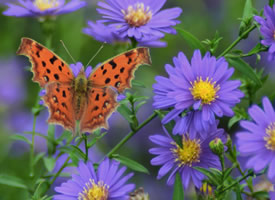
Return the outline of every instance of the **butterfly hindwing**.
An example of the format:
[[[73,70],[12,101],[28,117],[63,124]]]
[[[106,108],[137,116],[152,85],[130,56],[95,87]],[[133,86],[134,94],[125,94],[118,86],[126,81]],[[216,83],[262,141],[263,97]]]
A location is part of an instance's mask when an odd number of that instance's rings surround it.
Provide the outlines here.
[[[42,45],[31,39],[27,38],[22,38],[21,43],[17,52],[17,54],[28,56],[32,65],[32,70],[34,74],[33,81],[38,82],[40,86],[44,88],[46,84],[57,81],[63,83],[67,83],[73,80],[74,76],[69,66],[60,58],[48,49]]]
[[[134,72],[140,64],[145,64],[150,65],[151,61],[149,51],[149,49],[144,47],[140,47],[121,54],[103,63],[103,64],[96,68],[94,72],[90,75],[89,79],[93,85],[98,86],[111,86],[117,89],[118,92],[120,93],[127,88],[131,88],[131,81],[134,77]]]
[[[108,87],[103,87],[105,88],[91,88],[88,94],[87,105],[80,122],[80,130],[82,133],[85,132],[91,132],[98,128],[108,128],[107,119],[116,108],[118,104],[116,100],[117,95],[115,91],[112,89]]]
[[[59,124],[63,126],[63,127],[72,131],[73,132],[75,132],[76,124],[75,116],[75,112],[73,106],[74,93],[72,89],[71,85],[58,83],[59,82],[55,82],[46,85],[46,95],[42,97],[46,106],[49,108],[50,115],[48,121],[50,123]]]

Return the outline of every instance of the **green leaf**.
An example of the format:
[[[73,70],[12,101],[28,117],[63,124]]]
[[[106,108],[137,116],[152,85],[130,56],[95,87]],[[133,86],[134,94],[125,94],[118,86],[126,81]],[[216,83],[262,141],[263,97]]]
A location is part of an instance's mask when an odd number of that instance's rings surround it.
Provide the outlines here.
[[[121,104],[118,108],[117,110],[129,123],[133,123],[133,121],[131,117],[132,113],[130,109],[124,104]]]
[[[100,135],[95,137],[91,140],[88,142],[87,147],[90,148],[99,140],[107,134],[107,132],[104,132]]]
[[[258,77],[256,73],[249,64],[246,63],[243,59],[239,58],[227,58],[227,60],[229,63],[231,65],[237,70],[244,76],[250,79],[255,82],[258,86],[262,86],[262,82],[261,81]]]
[[[55,165],[55,159],[52,157],[45,157],[43,158],[44,164],[48,172],[50,172],[54,169]]]
[[[274,0],[269,0],[269,5],[271,8],[274,4]]]
[[[146,88],[146,87],[143,82],[135,80],[131,80],[133,81],[131,82],[133,86],[139,87],[142,88]]]
[[[36,155],[35,156],[33,163],[33,165],[37,165],[35,164],[46,155],[45,154],[44,152],[41,152]]]
[[[201,53],[203,54],[205,53],[205,49],[203,45],[202,44],[199,39],[198,39],[193,35],[185,30],[180,28],[176,28],[176,29],[179,33],[182,36],[189,46],[191,48],[194,50],[196,49],[200,49]]]
[[[269,199],[270,198],[268,192],[266,191],[257,191],[259,192],[255,192],[252,194],[252,198],[253,197],[256,199]]]
[[[70,145],[70,146],[73,150],[73,153],[76,154],[76,155],[84,160],[85,160],[86,156],[84,152],[78,147],[74,145]]]
[[[146,104],[147,101],[142,101],[138,103],[135,107],[135,112],[137,113],[139,109],[140,109],[142,105]]]
[[[175,181],[174,186],[173,196],[173,200],[184,200],[184,192],[183,188],[182,181],[181,177],[179,173],[176,173]]]
[[[126,157],[122,156],[118,154],[113,154],[112,157],[116,160],[120,162],[122,164],[135,171],[144,173],[149,174],[150,174],[147,168],[144,167],[144,166],[137,162]]]
[[[198,167],[192,167],[195,169],[199,171],[204,174],[204,175],[208,177],[209,181],[210,184],[216,186],[221,185],[222,183],[222,178],[221,173],[219,174],[215,172],[214,174],[213,171],[208,170],[204,168]]]
[[[10,139],[18,141],[23,141],[29,144],[31,144],[31,140],[30,142],[29,139],[28,140],[25,136],[18,134],[14,134],[10,136]]]
[[[234,167],[232,167],[227,169],[226,169],[224,173],[224,180],[226,180],[230,175]]]
[[[241,184],[237,184],[235,187],[236,196],[236,200],[242,200],[241,192],[240,185]]]
[[[47,143],[48,151],[49,155],[53,154],[55,150],[55,144],[54,146],[55,138],[55,125],[49,125],[48,128],[48,138]]]
[[[11,175],[4,174],[0,174],[0,184],[1,184],[9,186],[23,189],[27,189],[27,187],[22,179],[19,178]]]
[[[251,24],[251,19],[253,15],[253,11],[254,9],[252,3],[252,1],[250,0],[246,0],[243,13],[242,21],[240,25],[240,29],[239,34],[240,36],[246,29],[247,31],[247,27]]]

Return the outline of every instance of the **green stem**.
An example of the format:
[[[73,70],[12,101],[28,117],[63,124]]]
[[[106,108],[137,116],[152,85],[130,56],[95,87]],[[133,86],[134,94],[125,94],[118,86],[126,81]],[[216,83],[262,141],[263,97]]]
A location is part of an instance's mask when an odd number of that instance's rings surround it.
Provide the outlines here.
[[[85,145],[85,164],[88,160],[88,146],[87,135],[83,134]]]
[[[240,35],[229,47],[224,50],[225,51],[221,53],[218,57],[220,57],[224,56],[234,48],[246,35],[247,37],[247,34],[254,30],[254,29],[258,26],[254,25],[252,26]]]
[[[55,175],[51,181],[50,180],[49,186],[52,185],[57,178],[58,176],[59,178],[59,176],[63,170],[67,165],[70,160],[70,157],[68,157],[64,163]],[[76,146],[79,146],[83,140],[81,139],[80,139]]]
[[[246,179],[248,177],[254,175],[254,172],[253,171],[249,171],[247,174],[236,181],[234,182],[230,185],[222,190],[220,193],[222,193],[228,190],[233,187],[237,184],[241,182],[241,181]]]
[[[109,153],[107,153],[107,156],[111,158],[114,153],[118,150],[131,138],[142,128],[155,118],[157,115],[157,113],[155,112],[144,121],[133,131],[132,131],[121,140],[114,148],[109,151]]]
[[[32,134],[32,142],[30,146],[30,176],[33,177],[34,175],[34,145],[35,135],[35,131],[36,123],[37,115],[34,115],[33,123]]]

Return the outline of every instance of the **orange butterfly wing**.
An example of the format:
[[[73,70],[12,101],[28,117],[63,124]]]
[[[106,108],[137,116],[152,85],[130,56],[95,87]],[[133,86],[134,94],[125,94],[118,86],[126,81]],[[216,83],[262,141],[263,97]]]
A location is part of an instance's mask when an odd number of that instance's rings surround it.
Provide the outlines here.
[[[50,115],[48,119],[49,124],[50,123],[59,124],[63,126],[63,127],[72,131],[73,132],[75,132],[75,113],[73,105],[74,93],[74,91],[72,91],[72,86],[67,84],[62,84],[58,82],[54,82],[46,85],[46,94],[41,98],[45,101],[44,102],[49,109]]]
[[[87,105],[80,122],[80,130],[82,133],[85,132],[91,132],[98,128],[102,128],[103,127],[107,129],[108,127],[107,120],[111,114],[116,108],[118,104],[116,100],[117,95],[115,91],[112,89],[108,87],[103,87],[105,88],[91,88],[89,92],[88,97]]]
[[[27,56],[32,64],[32,70],[34,74],[33,81],[38,82],[40,86],[44,88],[46,84],[56,81],[64,83],[67,83],[73,80],[74,76],[69,66],[60,58],[48,49],[42,45],[31,39],[27,38],[22,38],[21,43],[17,52],[17,54]]]
[[[91,85],[97,87],[111,86],[116,88],[119,93],[123,92],[127,88],[131,88],[131,81],[134,77],[134,73],[138,66],[145,64],[150,65],[151,63],[149,49],[144,47],[140,47],[121,54],[103,63],[103,64],[96,68],[94,72],[90,75],[89,80],[91,81]]]

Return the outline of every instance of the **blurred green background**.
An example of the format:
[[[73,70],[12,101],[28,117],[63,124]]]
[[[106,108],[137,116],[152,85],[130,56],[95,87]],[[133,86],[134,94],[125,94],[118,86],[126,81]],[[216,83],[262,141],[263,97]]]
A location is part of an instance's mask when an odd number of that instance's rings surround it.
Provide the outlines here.
[[[15,54],[20,42],[21,37],[29,37],[45,45],[45,36],[42,32],[40,24],[36,18],[19,18],[0,15],[0,132],[0,174],[9,174],[24,178],[28,177],[28,147],[23,143],[13,141],[9,139],[10,134],[19,133],[32,127],[31,109],[35,102],[35,97],[39,89],[38,84],[31,82],[32,74],[25,68],[30,65],[27,58]],[[213,39],[217,30],[222,38],[216,54],[217,56],[237,38],[245,0],[168,0],[165,5],[165,9],[178,6],[182,8],[183,12],[180,18],[181,22],[178,26],[190,32],[201,40]],[[57,17],[53,37],[52,50],[68,63],[72,63],[59,40],[63,40],[73,57],[85,65],[96,52],[102,44],[89,36],[82,33],[82,29],[86,26],[87,20],[95,21],[100,18],[96,11],[96,1],[89,0],[89,5],[75,12]],[[155,180],[159,167],[150,166],[150,160],[153,156],[148,154],[148,149],[153,146],[148,140],[149,135],[162,132],[159,120],[155,119],[152,123],[146,126],[118,152],[141,163],[150,170],[151,175],[136,174],[132,180],[138,187],[142,186],[150,195],[152,200],[163,200],[172,199],[172,188],[165,185],[166,178],[160,181]],[[164,39],[169,45],[165,48],[151,48],[152,66],[142,66],[137,70],[135,79],[144,84],[146,88],[133,87],[130,92],[138,91],[138,94],[149,96],[148,103],[137,113],[141,122],[153,112],[152,103],[152,86],[156,75],[167,76],[163,66],[167,63],[172,63],[172,57],[177,55],[179,51],[183,51],[189,59],[193,52],[180,35],[167,35]],[[91,155],[95,162],[107,152],[125,135],[129,132],[129,124],[116,112],[110,119],[110,129],[105,137],[96,145],[95,156]],[[0,200],[14,200],[27,199],[26,192],[21,189],[12,188],[0,184]],[[114,56],[118,53],[111,44],[106,44],[100,53],[96,56],[91,65],[95,66],[100,62]],[[255,29],[248,39],[241,42],[237,47],[247,52],[255,46],[259,39],[259,32]],[[264,67],[266,72],[272,72],[273,63],[266,62],[266,56],[262,54],[262,60],[255,66],[256,56],[246,59],[254,68]],[[256,97],[260,100],[262,95],[267,94],[272,88],[266,86],[274,83],[272,76]],[[41,133],[47,133],[47,113],[41,117]],[[46,142],[40,139],[35,152],[46,151]],[[255,8],[260,11],[268,1],[254,1]],[[6,8],[3,4],[0,8],[1,13]],[[192,200],[192,192],[188,197]]]

